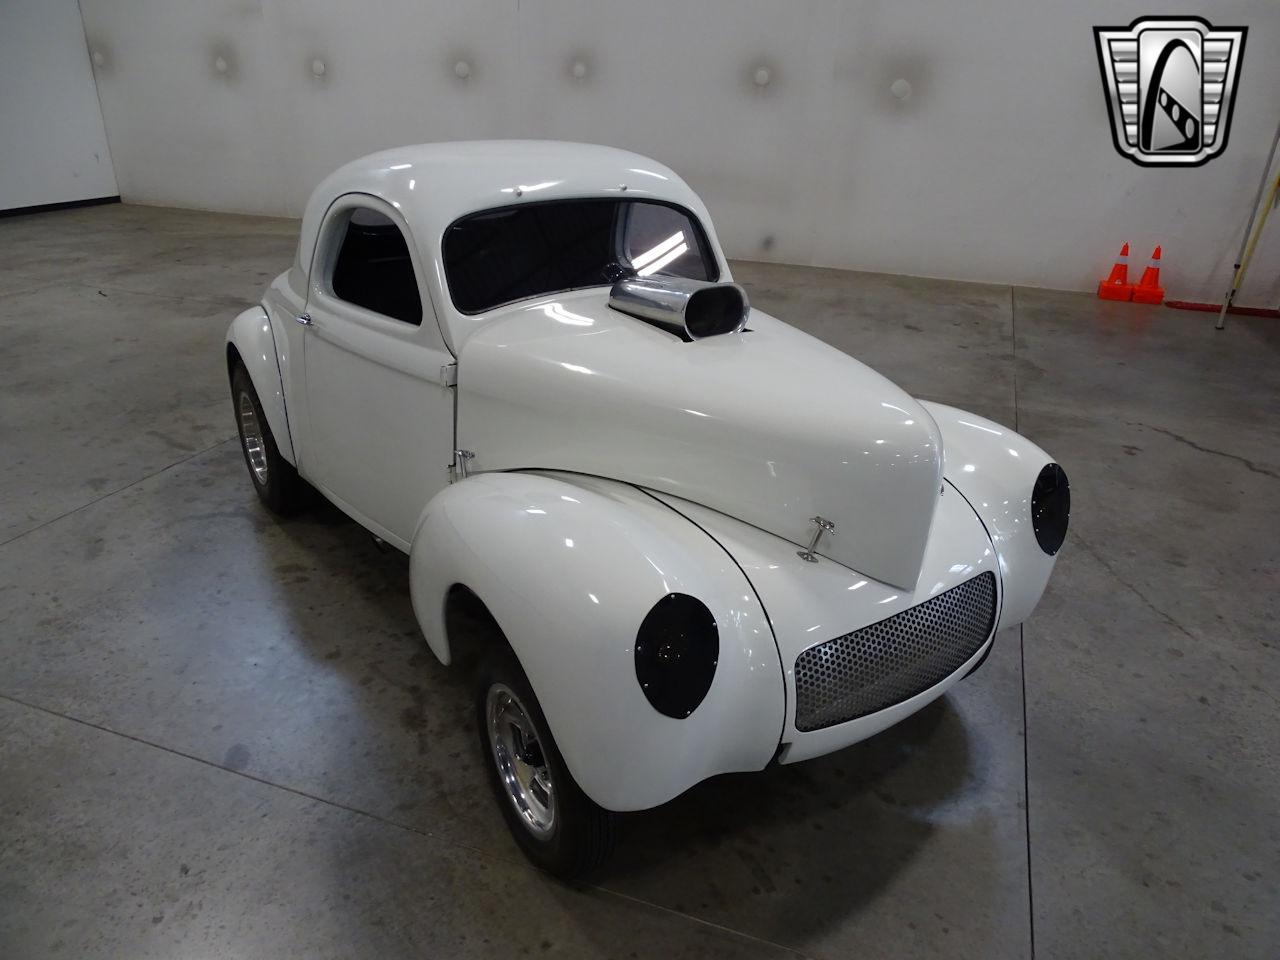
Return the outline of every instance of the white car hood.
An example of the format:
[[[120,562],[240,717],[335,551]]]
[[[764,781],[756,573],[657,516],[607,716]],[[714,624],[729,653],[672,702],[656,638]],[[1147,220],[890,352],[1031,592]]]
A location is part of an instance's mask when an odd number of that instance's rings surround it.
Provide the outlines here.
[[[942,483],[942,447],[939,429],[924,408],[902,390],[857,360],[759,311],[752,309],[746,331],[689,343],[607,306],[607,289],[597,288],[519,304],[483,326],[461,346],[458,367],[458,447],[475,452],[471,471],[540,468],[573,471],[625,481],[708,506],[802,546],[810,542],[815,515],[834,522],[836,531],[823,537],[815,552],[882,582],[910,590],[916,585]]]

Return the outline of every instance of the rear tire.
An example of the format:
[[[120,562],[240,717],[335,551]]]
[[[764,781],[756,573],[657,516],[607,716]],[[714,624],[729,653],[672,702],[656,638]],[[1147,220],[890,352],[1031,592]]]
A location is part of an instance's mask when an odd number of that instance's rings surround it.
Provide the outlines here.
[[[253,384],[243,363],[237,362],[232,374],[231,389],[241,447],[253,486],[262,502],[275,513],[284,516],[296,514],[306,505],[306,486],[293,465],[283,458],[270,428]]]
[[[532,863],[564,881],[579,879],[599,868],[611,855],[615,841],[615,816],[588,798],[569,773],[527,677],[513,653],[505,646],[485,659],[478,672],[476,707],[480,744],[495,797],[514,839]]]

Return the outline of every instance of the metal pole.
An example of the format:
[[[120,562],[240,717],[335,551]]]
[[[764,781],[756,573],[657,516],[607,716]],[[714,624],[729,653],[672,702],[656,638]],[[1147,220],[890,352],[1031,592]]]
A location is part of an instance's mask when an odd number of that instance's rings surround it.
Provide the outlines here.
[[[1224,329],[1225,318],[1242,281],[1241,270],[1258,210],[1258,206],[1269,179],[1269,175],[1280,139],[1280,123],[1276,131],[1253,204],[1251,213],[1233,269],[1232,285],[1226,296],[1214,329]]]

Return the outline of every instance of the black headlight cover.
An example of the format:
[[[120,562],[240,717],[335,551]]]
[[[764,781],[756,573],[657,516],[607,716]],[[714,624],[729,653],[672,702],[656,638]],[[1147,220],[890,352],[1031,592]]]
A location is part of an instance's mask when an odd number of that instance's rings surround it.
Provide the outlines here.
[[[1054,556],[1064,543],[1070,512],[1070,496],[1068,480],[1064,470],[1056,463],[1049,463],[1041,470],[1033,487],[1031,502],[1031,513],[1033,528],[1038,543],[1043,551],[1050,556]]]
[[[637,633],[634,651],[636,675],[642,690],[653,707],[664,715],[678,719],[686,718],[700,705],[710,688],[718,661],[719,646],[718,629],[712,612],[699,600],[687,594],[671,593],[659,600],[645,617]]]

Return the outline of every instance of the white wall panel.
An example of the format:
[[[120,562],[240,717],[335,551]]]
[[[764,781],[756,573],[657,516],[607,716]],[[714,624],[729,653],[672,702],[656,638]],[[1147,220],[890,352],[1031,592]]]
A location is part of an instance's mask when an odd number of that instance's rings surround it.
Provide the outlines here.
[[[730,0],[661,4],[658,16],[653,5],[600,3],[589,0],[534,0],[521,6],[530,135],[604,142],[650,154],[676,169],[708,201],[722,239],[736,255],[806,263],[813,255],[811,185],[825,159],[812,149],[811,135],[822,124],[830,82],[821,47],[828,4]],[[579,55],[590,65],[588,77],[574,81],[569,68]],[[761,66],[770,71],[770,82],[764,88],[754,83],[753,72]]]
[[[195,5],[146,0],[82,0],[91,44],[108,52],[97,78],[121,189],[127,200],[231,210],[297,214],[313,184],[340,162],[400,142],[525,135],[585,140],[633,148],[675,166],[707,200],[731,256],[1085,290],[1095,286],[1122,241],[1131,240],[1135,265],[1161,242],[1170,296],[1214,300],[1225,284],[1280,107],[1280,6],[1267,0],[1220,0],[1201,12],[1217,24],[1250,26],[1230,144],[1225,155],[1198,169],[1144,169],[1117,155],[1111,142],[1091,27],[1186,9],[1161,3],[992,0],[970,3],[858,0],[653,0],[645,5],[608,0],[391,0],[362,6],[331,0],[214,0]],[[1280,298],[1280,243],[1267,237],[1243,299],[1271,305]],[[888,88],[899,77],[912,84],[911,97],[897,100]],[[225,75],[211,67],[220,50],[232,65]],[[772,76],[763,88],[751,76],[762,65]],[[453,73],[460,59],[472,67],[465,81]],[[327,65],[323,78],[310,73],[316,57]],[[582,79],[571,75],[576,60],[588,68]]]
[[[164,0],[130,0],[124,3],[83,4],[88,45],[102,62],[94,67],[122,197],[127,201],[280,214],[291,211],[280,195],[290,177],[279,172],[278,157],[287,129],[280,124],[275,101],[279,95],[278,62],[261,5],[226,1],[180,5]],[[219,54],[227,60],[227,73],[218,74],[213,66]]]
[[[76,0],[0,0],[0,210],[113,196],[118,193]]]

